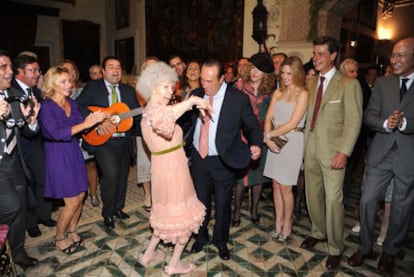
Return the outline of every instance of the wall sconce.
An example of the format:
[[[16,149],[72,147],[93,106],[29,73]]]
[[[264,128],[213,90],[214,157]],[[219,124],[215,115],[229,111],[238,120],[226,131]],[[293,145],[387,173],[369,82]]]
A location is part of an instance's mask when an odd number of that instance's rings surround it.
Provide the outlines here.
[[[252,13],[253,17],[253,31],[252,38],[259,44],[263,44],[267,38],[268,34],[267,33],[267,22],[268,12],[263,4],[263,0],[258,0],[257,6],[254,8]]]
[[[384,26],[379,25],[377,29],[378,39],[381,40],[390,40],[392,36],[392,30],[388,28],[382,27]]]

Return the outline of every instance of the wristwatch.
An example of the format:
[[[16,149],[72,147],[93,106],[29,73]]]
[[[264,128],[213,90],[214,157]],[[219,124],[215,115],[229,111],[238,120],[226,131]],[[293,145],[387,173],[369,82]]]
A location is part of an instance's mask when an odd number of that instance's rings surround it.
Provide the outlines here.
[[[267,139],[271,139],[273,137],[269,134],[271,133],[266,133],[265,135]]]

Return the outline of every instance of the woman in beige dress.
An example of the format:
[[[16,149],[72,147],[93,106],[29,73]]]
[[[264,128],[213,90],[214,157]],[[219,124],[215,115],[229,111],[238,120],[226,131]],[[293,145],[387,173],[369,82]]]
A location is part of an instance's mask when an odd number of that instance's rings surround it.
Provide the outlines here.
[[[304,151],[304,142],[303,129],[305,122],[305,114],[308,102],[309,94],[305,87],[305,75],[302,62],[298,57],[292,56],[287,59],[282,65],[281,72],[281,87],[274,92],[266,115],[264,128],[265,132],[265,142],[269,150],[267,154],[264,172],[263,175],[272,178],[273,194],[274,204],[276,217],[275,226],[275,231],[272,232],[272,237],[282,242],[286,241],[292,230],[292,218],[294,206],[294,199],[292,190],[292,186],[296,185],[302,163]],[[281,150],[270,138],[278,136],[285,135],[289,140],[285,146]],[[272,119],[276,120],[279,126],[272,130],[271,123]]]

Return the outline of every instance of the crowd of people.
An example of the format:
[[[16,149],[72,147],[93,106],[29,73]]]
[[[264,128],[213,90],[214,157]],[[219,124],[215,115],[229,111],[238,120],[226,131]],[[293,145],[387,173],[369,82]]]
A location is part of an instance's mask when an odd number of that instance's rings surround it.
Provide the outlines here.
[[[390,55],[390,72],[381,78],[376,67],[368,67],[364,82],[358,81],[359,63],[352,59],[346,59],[336,68],[340,46],[337,40],[329,36],[320,36],[313,41],[313,58],[305,64],[299,57],[283,54],[258,53],[235,62],[223,63],[216,59],[185,61],[176,54],[165,63],[152,55],[144,61],[135,88],[122,82],[123,73],[120,59],[114,56],[106,56],[100,65],[92,65],[89,70],[91,80],[85,85],[81,83],[77,66],[73,61],[65,59],[42,75],[36,54],[22,51],[12,62],[8,52],[0,51],[0,223],[10,225],[9,240],[16,263],[26,268],[39,262],[24,251],[25,231],[32,237],[41,236],[38,224],[56,228],[55,247],[68,255],[85,245],[85,240],[76,232],[84,199],[89,195],[92,206],[101,207],[104,226],[110,231],[116,228],[115,219],[126,220],[131,216],[124,212],[128,175],[131,164],[137,163],[137,177],[144,190],[144,207],[149,213],[152,237],[144,253],[136,256],[143,267],[166,256],[157,247],[161,241],[174,244],[174,253],[164,270],[168,275],[192,272],[197,266],[181,261],[181,255],[190,238],[196,236],[191,248],[192,253],[201,252],[208,243],[214,245],[220,258],[228,261],[231,257],[227,244],[231,227],[239,228],[241,220],[241,207],[246,190],[251,189],[250,217],[253,224],[260,224],[260,202],[263,184],[271,183],[275,213],[274,228],[270,236],[281,243],[288,241],[294,229],[293,222],[295,205],[304,190],[312,230],[299,247],[310,251],[318,243],[327,243],[326,270],[339,267],[344,250],[344,208],[349,205],[349,193],[353,175],[361,165],[366,167],[362,184],[358,224],[352,229],[360,234],[361,246],[346,262],[351,266],[360,266],[372,253],[374,238],[374,223],[379,204],[385,200],[384,222],[377,242],[383,249],[377,269],[389,272],[393,267],[394,260],[407,236],[414,211],[414,183],[409,164],[414,154],[414,116],[412,107],[414,98],[414,38],[402,39],[395,44]],[[63,199],[64,203],[56,221],[51,218],[52,199]],[[210,219],[215,216],[213,230],[209,233]],[[128,111],[126,118],[117,115]]]

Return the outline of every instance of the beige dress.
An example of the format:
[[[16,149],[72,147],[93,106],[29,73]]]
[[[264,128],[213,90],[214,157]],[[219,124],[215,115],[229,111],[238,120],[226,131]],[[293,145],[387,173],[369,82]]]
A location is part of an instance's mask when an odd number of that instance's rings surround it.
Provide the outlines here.
[[[186,243],[193,232],[197,233],[204,219],[205,213],[205,207],[197,198],[183,147],[183,134],[181,129],[175,122],[174,116],[170,107],[166,106],[158,106],[149,102],[144,111],[143,118],[141,124],[142,135],[151,153],[151,173],[152,195],[152,206],[150,218],[150,224],[154,231],[154,236],[158,237],[167,243]]]
[[[268,150],[266,158],[265,166],[263,175],[267,177],[271,178],[284,185],[296,185],[303,159],[304,151],[304,133],[292,131],[286,134],[289,140],[288,142],[281,150],[278,154]],[[296,104],[295,102],[288,102],[284,100],[276,102],[275,108],[272,114],[279,124],[283,124],[290,120],[295,108]],[[297,127],[304,127],[306,114],[304,115]]]

